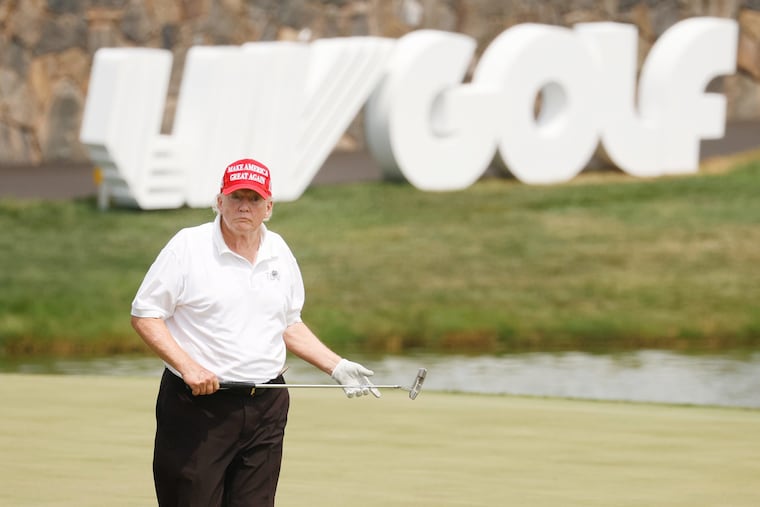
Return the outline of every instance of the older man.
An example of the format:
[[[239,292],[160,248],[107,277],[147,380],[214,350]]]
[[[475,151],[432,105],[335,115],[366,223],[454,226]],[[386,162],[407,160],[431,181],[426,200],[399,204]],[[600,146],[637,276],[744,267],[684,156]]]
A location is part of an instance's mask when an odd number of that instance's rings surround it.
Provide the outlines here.
[[[345,390],[348,397],[379,393],[365,379],[374,372],[341,357],[321,342],[301,319],[305,291],[296,258],[280,235],[268,230],[264,223],[271,215],[273,207],[269,168],[252,158],[232,162],[225,170],[217,199],[215,221],[179,231],[162,250],[147,273],[132,304],[132,324],[139,335],[166,364],[156,403],[157,424],[153,463],[155,487],[160,506],[212,506],[273,505],[281,464],[283,440],[289,405],[287,389],[259,389],[252,397],[249,391],[220,390],[220,381],[239,381],[257,383],[284,383],[282,374],[287,350],[332,376],[338,383],[348,385]]]

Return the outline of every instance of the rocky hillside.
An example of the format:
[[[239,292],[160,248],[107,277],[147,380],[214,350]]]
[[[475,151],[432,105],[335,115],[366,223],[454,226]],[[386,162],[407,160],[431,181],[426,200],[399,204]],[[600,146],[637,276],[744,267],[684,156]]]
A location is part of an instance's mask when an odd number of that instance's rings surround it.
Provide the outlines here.
[[[86,152],[77,140],[93,54],[100,47],[128,46],[165,48],[173,51],[175,64],[163,129],[169,132],[186,50],[194,44],[240,44],[247,41],[312,40],[325,37],[367,35],[394,37],[422,28],[461,32],[476,38],[481,52],[495,36],[514,24],[532,22],[566,26],[589,21],[614,21],[635,24],[639,29],[641,62],[659,35],[681,19],[697,16],[715,16],[735,19],[741,24],[737,74],[713,84],[728,96],[729,120],[760,119],[760,0],[610,0],[600,1],[578,0],[353,0],[0,0],[0,164],[35,164],[54,161],[86,161]],[[346,149],[362,148],[361,122],[356,120],[339,146]]]

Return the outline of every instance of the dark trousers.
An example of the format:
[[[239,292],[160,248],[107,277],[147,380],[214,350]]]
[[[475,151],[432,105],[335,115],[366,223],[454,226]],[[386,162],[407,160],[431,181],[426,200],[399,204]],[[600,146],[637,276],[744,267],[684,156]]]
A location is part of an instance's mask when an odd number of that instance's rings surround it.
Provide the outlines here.
[[[162,507],[214,507],[254,507],[273,506],[281,465],[284,433],[289,406],[289,395],[287,389],[258,389],[254,396],[241,391],[220,391],[212,395],[194,397],[179,377],[166,370],[162,378],[156,405],[157,426],[154,451],[153,471],[158,504]],[[272,382],[285,383],[280,377]]]

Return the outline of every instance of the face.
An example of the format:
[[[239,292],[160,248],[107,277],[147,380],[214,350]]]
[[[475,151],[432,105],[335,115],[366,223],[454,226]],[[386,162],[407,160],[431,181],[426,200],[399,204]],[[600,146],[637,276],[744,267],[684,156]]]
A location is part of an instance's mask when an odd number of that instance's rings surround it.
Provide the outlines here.
[[[231,232],[238,234],[248,233],[258,230],[263,221],[270,216],[273,205],[271,199],[266,199],[254,191],[246,189],[241,189],[233,192],[228,195],[220,194],[217,198],[217,205],[220,212],[223,223]]]

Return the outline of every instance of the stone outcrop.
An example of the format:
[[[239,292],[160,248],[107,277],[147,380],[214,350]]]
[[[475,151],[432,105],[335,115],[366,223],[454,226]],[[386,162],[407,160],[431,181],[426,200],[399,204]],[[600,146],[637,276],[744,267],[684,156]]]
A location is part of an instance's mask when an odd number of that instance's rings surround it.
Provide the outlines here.
[[[83,162],[88,157],[78,138],[92,59],[97,48],[126,46],[166,48],[174,52],[174,66],[163,129],[169,132],[186,51],[194,44],[240,44],[248,41],[309,40],[326,37],[361,35],[398,37],[417,29],[426,28],[462,32],[477,39],[479,54],[495,36],[516,23],[534,22],[565,26],[592,21],[613,21],[636,24],[640,35],[640,62],[661,33],[681,19],[697,16],[715,16],[735,19],[741,24],[737,73],[710,85],[728,95],[728,120],[760,119],[760,0],[601,0],[383,0],[0,0],[0,163],[29,164],[57,161]],[[358,117],[338,147],[346,150],[363,147],[362,121]]]

